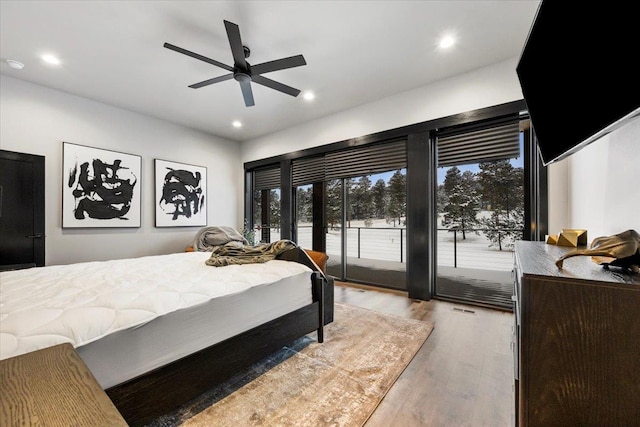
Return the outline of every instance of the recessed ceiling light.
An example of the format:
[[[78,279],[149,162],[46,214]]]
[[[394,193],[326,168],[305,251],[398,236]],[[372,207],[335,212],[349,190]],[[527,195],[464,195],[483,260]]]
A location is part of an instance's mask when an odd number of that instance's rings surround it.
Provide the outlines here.
[[[455,44],[455,40],[452,36],[448,35],[443,37],[442,38],[439,43],[440,48],[444,49],[449,48]]]
[[[314,93],[310,91],[306,91],[305,93],[304,91],[303,97],[305,100],[310,101],[316,98]]]
[[[232,122],[232,126],[236,128],[238,128],[242,127],[242,123],[240,121],[236,120]]]
[[[49,64],[54,65],[58,65],[60,64],[60,60],[56,57],[52,55],[48,54],[46,54],[41,56],[42,60]]]
[[[7,59],[6,61],[11,68],[18,69],[18,70],[24,68],[24,64],[21,64],[23,63],[11,59]]]

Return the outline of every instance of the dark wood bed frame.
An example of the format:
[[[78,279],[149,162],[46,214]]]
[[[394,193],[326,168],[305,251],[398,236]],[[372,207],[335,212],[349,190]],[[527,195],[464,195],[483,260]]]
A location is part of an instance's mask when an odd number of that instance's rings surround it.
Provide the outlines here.
[[[217,384],[221,383],[300,337],[317,330],[318,342],[324,342],[323,326],[333,321],[334,282],[332,278],[326,276],[302,248],[294,248],[280,255],[278,259],[298,262],[308,266],[314,271],[311,275],[312,303],[306,306],[233,337],[125,382],[104,390],[130,426],[144,425],[156,418],[173,410]]]

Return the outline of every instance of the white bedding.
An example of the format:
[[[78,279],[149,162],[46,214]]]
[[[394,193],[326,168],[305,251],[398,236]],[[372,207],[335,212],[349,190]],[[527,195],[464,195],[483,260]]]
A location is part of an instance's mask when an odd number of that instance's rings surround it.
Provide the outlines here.
[[[204,264],[210,254],[205,252],[193,252],[119,260],[34,268],[0,273],[0,360],[64,342],[80,347],[113,333],[140,326],[158,317],[219,298],[240,293],[246,290],[273,283],[292,276],[301,275],[308,278],[310,269],[299,263],[275,260],[262,264],[251,264],[222,267],[212,267]],[[310,294],[310,280],[302,282]]]

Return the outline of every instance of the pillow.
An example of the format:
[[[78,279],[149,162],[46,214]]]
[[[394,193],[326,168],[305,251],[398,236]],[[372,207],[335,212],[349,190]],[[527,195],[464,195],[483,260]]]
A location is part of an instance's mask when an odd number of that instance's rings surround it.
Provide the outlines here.
[[[329,258],[327,254],[323,252],[316,251],[305,249],[304,250],[307,254],[315,263],[318,266],[322,272],[326,274],[326,266],[328,258]]]

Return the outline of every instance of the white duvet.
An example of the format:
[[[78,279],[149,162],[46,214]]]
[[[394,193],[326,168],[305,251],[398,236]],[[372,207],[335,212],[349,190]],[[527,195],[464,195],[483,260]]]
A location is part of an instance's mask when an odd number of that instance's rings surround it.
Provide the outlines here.
[[[129,259],[34,268],[0,273],[0,360],[61,343],[69,342],[76,348],[117,331],[138,326],[164,314],[203,303],[215,298],[241,292],[250,288],[275,282],[283,278],[312,271],[300,263],[275,260],[265,263],[215,267],[204,265],[210,254],[205,252],[191,252]]]

